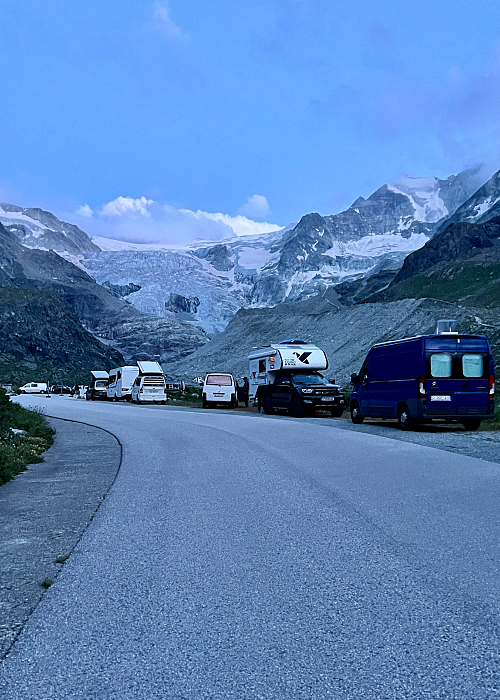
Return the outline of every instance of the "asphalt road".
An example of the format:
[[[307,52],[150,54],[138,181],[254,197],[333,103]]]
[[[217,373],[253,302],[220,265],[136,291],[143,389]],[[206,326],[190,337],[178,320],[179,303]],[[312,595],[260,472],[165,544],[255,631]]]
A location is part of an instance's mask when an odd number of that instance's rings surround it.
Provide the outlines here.
[[[6,700],[253,699],[372,699],[439,698],[469,700],[500,698],[500,522],[500,465],[483,460],[315,422],[222,411],[191,411],[71,400],[22,397],[24,405],[42,404],[50,415],[87,422],[113,432],[123,446],[123,461],[117,479],[88,529],[0,667],[0,696]]]

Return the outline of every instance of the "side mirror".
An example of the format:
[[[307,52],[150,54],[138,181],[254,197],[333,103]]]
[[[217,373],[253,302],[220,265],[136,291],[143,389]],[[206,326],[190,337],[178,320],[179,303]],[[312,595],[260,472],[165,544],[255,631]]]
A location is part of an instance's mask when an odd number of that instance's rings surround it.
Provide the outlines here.
[[[352,373],[351,376],[350,381],[352,385],[358,385],[360,382],[358,375],[356,373]]]

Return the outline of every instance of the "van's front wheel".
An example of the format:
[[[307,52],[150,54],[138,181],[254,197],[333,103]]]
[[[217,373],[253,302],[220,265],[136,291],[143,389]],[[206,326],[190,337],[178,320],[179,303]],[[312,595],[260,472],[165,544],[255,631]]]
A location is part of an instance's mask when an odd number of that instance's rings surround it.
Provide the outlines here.
[[[359,404],[355,401],[351,403],[350,411],[351,413],[351,419],[352,423],[356,424],[360,424],[364,421],[364,416],[362,416],[360,411]]]
[[[398,411],[398,423],[401,430],[406,431],[412,430],[414,427],[414,420],[410,416],[409,410],[406,404],[402,404]]]

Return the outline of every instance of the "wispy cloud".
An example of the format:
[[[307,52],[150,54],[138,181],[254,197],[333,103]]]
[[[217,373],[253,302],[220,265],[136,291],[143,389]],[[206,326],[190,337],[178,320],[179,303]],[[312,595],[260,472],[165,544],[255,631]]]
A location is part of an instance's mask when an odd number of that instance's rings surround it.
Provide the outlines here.
[[[153,6],[153,12],[151,20],[151,27],[155,30],[161,33],[166,37],[171,40],[182,42],[188,42],[190,39],[189,35],[173,22],[170,15],[170,8],[166,3],[156,2]]]

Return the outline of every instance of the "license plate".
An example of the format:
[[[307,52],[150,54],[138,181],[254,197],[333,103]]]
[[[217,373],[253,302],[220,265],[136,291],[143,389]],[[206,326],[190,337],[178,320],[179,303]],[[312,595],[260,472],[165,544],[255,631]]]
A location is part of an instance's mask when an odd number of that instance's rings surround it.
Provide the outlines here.
[[[431,402],[433,401],[440,402],[451,402],[453,398],[449,395],[432,395],[430,398]]]
[[[159,393],[160,390],[156,388],[150,388],[145,390],[149,393]]]
[[[322,399],[320,400],[325,401],[329,401],[329,402],[333,401],[335,397],[333,396],[324,396],[320,398]]]

